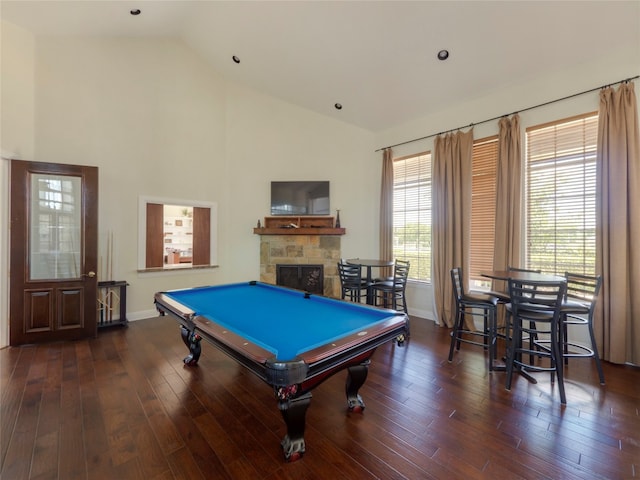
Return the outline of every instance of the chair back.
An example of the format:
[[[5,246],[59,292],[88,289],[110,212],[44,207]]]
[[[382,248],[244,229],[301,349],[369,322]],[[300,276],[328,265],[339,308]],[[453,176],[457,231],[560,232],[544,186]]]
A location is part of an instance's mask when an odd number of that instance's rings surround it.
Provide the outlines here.
[[[394,286],[396,289],[400,289],[404,290],[406,287],[406,285],[410,268],[410,261],[396,260],[394,267]]]
[[[362,287],[361,265],[352,265],[347,263],[341,260],[338,264],[338,271],[341,284],[342,288],[355,287]]]
[[[540,274],[542,270],[538,269],[529,269],[509,266],[507,267],[508,271],[517,272],[533,273],[537,273]]]
[[[562,280],[556,281],[522,281],[510,279],[508,282],[511,307],[511,313],[515,316],[536,321],[553,320],[558,321],[561,305],[566,292],[566,281]]]
[[[464,289],[462,277],[462,271],[461,267],[453,267],[450,271],[453,289],[453,294],[457,305],[461,301],[464,296]]]
[[[567,283],[566,295],[565,299],[583,304],[591,313],[594,308],[598,297],[602,282],[602,275],[592,276],[565,272],[565,276]]]

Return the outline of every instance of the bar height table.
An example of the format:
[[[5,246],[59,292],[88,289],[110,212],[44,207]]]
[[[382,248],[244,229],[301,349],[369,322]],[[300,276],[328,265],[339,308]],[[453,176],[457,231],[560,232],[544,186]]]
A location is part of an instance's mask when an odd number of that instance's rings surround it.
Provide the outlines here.
[[[346,262],[351,265],[358,265],[362,267],[366,267],[366,272],[367,294],[366,303],[371,305],[374,303],[373,292],[371,288],[373,284],[372,269],[373,267],[377,268],[390,267],[395,264],[395,260],[367,259],[363,259],[355,258],[353,259],[347,259]]]
[[[479,273],[482,276],[496,280],[508,281],[509,279],[526,282],[529,281],[550,281],[548,282],[564,281],[565,277],[556,275],[533,272],[527,272],[515,270],[496,270],[492,271],[486,271]],[[519,373],[532,383],[537,383],[537,380],[520,368]],[[496,370],[504,371],[505,367],[499,366]]]

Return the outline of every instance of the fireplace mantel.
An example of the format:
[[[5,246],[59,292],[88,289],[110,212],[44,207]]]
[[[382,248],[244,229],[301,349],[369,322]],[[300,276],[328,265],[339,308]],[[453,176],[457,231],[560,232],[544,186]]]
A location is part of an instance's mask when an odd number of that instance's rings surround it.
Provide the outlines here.
[[[266,228],[254,228],[254,234],[265,235],[343,235],[347,232],[345,228],[292,228],[288,229],[282,228]]]
[[[346,228],[336,227],[334,223],[334,217],[316,216],[273,216],[264,218],[264,224],[253,229],[254,234],[265,235],[344,235],[346,232]]]

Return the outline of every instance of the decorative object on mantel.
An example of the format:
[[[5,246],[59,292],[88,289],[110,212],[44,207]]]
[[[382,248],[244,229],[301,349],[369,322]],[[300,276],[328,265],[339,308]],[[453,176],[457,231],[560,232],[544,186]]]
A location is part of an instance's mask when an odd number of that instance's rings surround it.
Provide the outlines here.
[[[344,235],[347,231],[343,228],[337,226],[333,216],[320,216],[312,215],[310,216],[273,216],[265,217],[263,227],[254,228],[254,233],[261,235]]]
[[[335,228],[341,228],[340,219],[340,209],[337,209],[336,211]]]
[[[261,222],[259,219],[257,222],[257,228],[260,229],[261,227]]]

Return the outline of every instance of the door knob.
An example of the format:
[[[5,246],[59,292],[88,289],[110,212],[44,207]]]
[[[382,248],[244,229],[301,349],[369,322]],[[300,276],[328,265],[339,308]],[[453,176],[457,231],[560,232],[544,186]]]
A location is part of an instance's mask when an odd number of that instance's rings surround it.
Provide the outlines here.
[[[92,278],[96,276],[96,273],[94,271],[90,271],[86,274],[82,274],[82,276],[86,276],[90,278]]]

